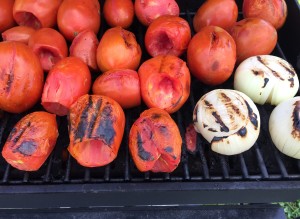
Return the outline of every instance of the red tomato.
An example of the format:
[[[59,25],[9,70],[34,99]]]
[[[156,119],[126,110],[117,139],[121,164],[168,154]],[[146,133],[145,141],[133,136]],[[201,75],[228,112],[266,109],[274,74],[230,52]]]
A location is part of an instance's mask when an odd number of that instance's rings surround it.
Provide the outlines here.
[[[111,70],[106,72],[98,77],[95,81],[92,88],[94,94],[102,95],[107,96],[113,99],[119,103],[123,108],[130,108],[135,107],[141,104],[140,84],[138,75],[136,71],[128,69],[118,69],[116,70]]]
[[[103,10],[103,14],[106,21],[111,27],[121,26],[123,28],[127,28],[132,24],[134,16],[134,6],[132,0],[106,0],[104,3]]]
[[[155,108],[150,108],[142,113],[139,118],[135,121],[130,130],[129,137],[129,147],[134,163],[139,170],[143,172],[147,171],[158,172],[173,172],[177,167],[181,158],[181,151],[182,139],[177,125],[167,112],[161,109]]]
[[[70,143],[68,147],[68,150],[72,156],[76,159],[79,164],[86,167],[96,167],[103,166],[111,162],[116,158],[123,136],[125,124],[125,115],[120,105],[111,98],[99,95],[84,95],[77,100],[72,106],[68,117],[70,126],[69,127],[69,131]]]
[[[1,59],[0,64],[0,109],[8,112],[15,113],[20,113],[25,111],[32,107],[40,99],[42,91],[44,79],[44,74],[40,63],[38,58],[27,45],[19,42],[0,42],[0,55]]]
[[[24,26],[28,26],[37,29],[44,27],[54,27],[56,24],[57,12],[62,0],[38,0],[40,1],[32,0],[15,0],[14,6],[13,9],[13,16],[15,20],[19,25]]]
[[[193,36],[188,47],[187,54],[187,59],[188,65],[192,74],[201,81],[206,84],[211,85],[217,85],[222,83],[226,81],[231,75],[233,71],[235,65],[236,59],[236,45],[232,37],[223,29],[219,27],[213,26],[206,26],[201,29],[197,34]]]
[[[15,0],[2,0],[0,6],[0,18],[1,16],[0,23],[0,32],[2,32],[14,26],[15,25],[15,21],[14,20],[12,11]]]
[[[96,34],[98,33],[100,26],[100,5],[98,0],[88,0],[90,1],[82,0],[64,0],[59,8],[57,17],[57,21],[58,27],[60,31],[64,36],[68,40],[72,41],[75,37],[78,34],[82,31],[88,29],[92,30]]]
[[[238,22],[231,28],[230,33],[234,39],[236,43],[237,55],[237,62],[239,63],[249,57],[259,55],[266,55],[271,53],[275,47],[277,42],[277,32],[275,28],[269,23],[261,19],[257,18],[247,18]]]
[[[35,171],[39,169],[46,160],[52,151],[55,145],[58,136],[58,132],[56,120],[56,116],[52,114],[45,112],[39,111],[41,112],[35,112],[28,114],[24,117],[15,125],[10,134],[2,150],[2,155],[7,162],[14,167],[20,170],[29,171]]]
[[[30,27],[26,26],[15,26],[3,32],[2,35],[3,41],[14,41],[21,42],[27,44],[28,44],[28,41],[31,36],[36,30]]]
[[[185,52],[187,48],[191,38],[191,31],[188,22],[182,18],[175,16],[168,15],[164,15],[156,19],[151,23],[146,32],[145,37],[145,45],[147,50],[150,55],[154,57],[160,55],[172,55],[179,56]]]
[[[174,0],[162,0],[164,1],[158,0],[135,0],[135,12],[138,19],[143,25],[147,26],[151,24],[153,20],[163,15],[170,15],[179,16],[180,9],[176,1]]]
[[[144,101],[149,108],[154,107],[162,109],[170,113],[176,112],[186,101],[190,93],[190,73],[187,67],[185,62],[179,58],[175,56],[168,55],[166,56],[158,56],[148,60],[143,63],[139,68],[138,73],[140,78],[141,90],[141,94]]]
[[[193,19],[193,26],[196,32],[198,32],[202,27],[207,26],[218,26],[226,30],[227,31],[234,25],[237,20],[238,16],[238,9],[237,5],[234,0],[210,0],[205,2],[204,2],[201,6],[197,11]]]
[[[67,115],[69,109],[74,102],[81,96],[88,93],[91,85],[91,75],[87,65],[80,59],[76,57],[67,57],[59,61],[50,71],[47,77],[43,91],[42,98],[42,104],[45,109],[49,112],[54,113],[60,116]]]
[[[103,72],[114,69],[130,69],[135,70],[138,68],[142,54],[140,46],[137,42],[135,36],[132,32],[126,30],[120,27],[116,27],[109,29],[105,32],[100,41],[97,50],[97,62],[99,69]]]
[[[93,31],[89,30],[87,30],[80,32],[74,39],[70,47],[70,56],[78,57],[79,58],[86,63],[89,67],[91,69],[96,71],[98,69],[96,57],[97,48],[99,43],[96,35]]]
[[[277,30],[281,28],[285,22],[287,15],[287,6],[285,0],[270,0],[266,1],[256,0],[244,0],[243,3],[243,12],[244,18],[260,18],[267,21],[274,26]]]
[[[63,36],[57,31],[51,28],[42,28],[33,33],[28,42],[29,47],[31,47],[34,53],[39,57],[42,67],[44,71],[48,71],[60,60],[68,55],[68,47],[66,42]]]

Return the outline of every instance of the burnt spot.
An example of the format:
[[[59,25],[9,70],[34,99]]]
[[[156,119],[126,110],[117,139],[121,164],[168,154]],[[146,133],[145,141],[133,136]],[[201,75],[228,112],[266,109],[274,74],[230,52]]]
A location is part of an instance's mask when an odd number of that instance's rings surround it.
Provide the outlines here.
[[[204,99],[204,104],[210,108],[214,106],[209,102],[210,101],[205,100]],[[198,104],[196,107],[198,108]]]
[[[8,141],[12,140],[12,139],[17,131],[17,129],[15,126],[11,131],[8,137]]]
[[[220,137],[214,136],[211,142],[212,143],[222,141],[224,141],[222,140],[228,138],[228,136],[222,136]]]
[[[114,140],[116,133],[113,126],[114,122],[113,116],[111,114],[112,110],[110,105],[105,105],[107,106],[104,106],[100,119],[99,124],[96,131],[96,135],[104,141],[104,143],[108,145],[109,146],[111,146]]]
[[[21,143],[14,151],[14,152],[18,152],[25,156],[31,156],[37,149],[37,143],[33,141],[25,141]]]
[[[288,80],[290,83],[290,87],[293,88],[294,86],[294,78],[289,78]]]
[[[163,126],[159,126],[159,132],[163,134],[163,135],[167,135],[168,133],[168,128],[166,126],[162,125]]]
[[[264,76],[264,72],[263,71],[253,70],[252,69],[253,74],[257,76]]]
[[[218,131],[212,128],[209,128],[208,131],[212,132],[216,132]]]
[[[220,94],[222,98],[222,102],[224,100],[226,102],[231,102],[231,98],[226,95],[225,93],[221,92]]]
[[[96,121],[98,116],[99,110],[102,104],[102,100],[100,97],[97,102],[90,119],[87,133],[87,134],[90,139],[93,133],[94,127],[95,129]]]
[[[285,80],[281,77],[280,76],[276,71],[272,69],[267,65],[269,63],[265,63],[265,61],[260,57],[262,56],[257,56],[257,60],[272,72],[273,76],[280,79],[280,80],[284,81]]]
[[[218,39],[218,37],[215,31],[214,30],[211,34],[211,43],[213,44],[217,43]]]
[[[220,131],[223,132],[229,132],[229,128],[225,125],[220,116],[217,112],[213,111],[215,112],[212,112],[212,114],[215,118],[216,119],[215,122],[219,124],[220,124]]]
[[[10,141],[11,139],[13,143],[17,143],[20,140],[26,129],[30,127],[31,123],[30,121],[28,122],[27,122],[25,126],[23,126],[18,130],[15,128],[14,127],[8,138]]]
[[[211,67],[212,71],[214,71],[218,70],[219,66],[219,62],[218,61],[214,61]]]
[[[268,78],[264,78],[264,86],[263,84],[262,88],[265,88],[267,84],[269,81],[269,79]]]
[[[259,128],[258,127],[258,123],[257,116],[253,111],[248,102],[245,100],[245,103],[247,107],[248,111],[248,115],[251,123],[254,125],[255,129]]]
[[[158,119],[162,116],[159,114],[156,113],[152,114],[151,118],[152,118],[153,120]]]
[[[173,152],[173,148],[170,146],[166,146],[168,147],[164,148],[164,151],[168,153],[172,153]]]
[[[239,136],[244,137],[247,135],[247,131],[246,127],[242,127],[237,133]]]
[[[137,140],[138,152],[138,156],[144,161],[146,161],[153,160],[153,159],[152,155],[148,152],[144,150],[143,143],[142,139],[139,133],[137,133]]]
[[[279,61],[277,62],[288,72],[290,73],[288,74],[292,74],[290,75],[295,76],[295,71],[294,71],[292,66],[291,65],[287,66],[283,63],[283,62]]]
[[[203,124],[203,128],[209,127],[208,126],[208,125],[204,123]]]
[[[292,133],[291,133],[293,137],[294,138],[299,140],[300,138],[300,101],[296,101],[294,105],[295,106],[293,111],[292,118],[293,120],[293,124]]]
[[[13,69],[10,69],[10,71],[8,75],[7,74],[7,79],[6,92],[9,93],[11,89],[13,81],[14,81],[14,74]]]

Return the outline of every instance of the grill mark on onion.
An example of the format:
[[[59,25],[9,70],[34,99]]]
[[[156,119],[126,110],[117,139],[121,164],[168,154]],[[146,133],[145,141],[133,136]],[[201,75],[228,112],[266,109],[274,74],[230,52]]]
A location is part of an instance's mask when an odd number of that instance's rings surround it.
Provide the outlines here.
[[[279,61],[278,60],[279,65],[280,65],[288,72],[293,76],[295,76],[295,72],[293,68],[289,63],[288,65],[290,66],[286,66],[283,62]]]
[[[292,116],[293,124],[292,132],[291,133],[293,137],[294,138],[300,140],[300,101],[296,101],[294,104],[295,107],[294,108]]]
[[[274,76],[274,77],[278,78],[283,81],[285,80],[278,74],[279,73],[269,67],[267,64],[268,63],[265,63],[261,56],[257,56],[257,60],[267,68],[271,71]]]
[[[244,137],[247,135],[247,128],[246,127],[242,127],[237,133],[239,136]]]
[[[203,128],[209,127],[208,126],[208,125],[204,123],[203,124]]]
[[[218,131],[212,128],[209,128],[208,131],[215,132],[216,132]]]
[[[211,142],[212,143],[216,142],[223,141],[223,139],[225,139],[229,137],[230,136],[222,136],[220,137],[214,136]]]
[[[264,76],[264,72],[260,70],[253,70],[252,68],[251,72],[252,71],[254,75],[259,76]]]
[[[265,88],[268,82],[269,82],[269,78],[264,78],[264,86],[263,84],[262,88]]]
[[[229,132],[229,128],[226,126],[222,120],[222,119],[219,114],[215,111],[213,112],[212,113],[212,114],[215,118],[216,123],[220,124],[220,131],[223,132]]]
[[[249,118],[251,123],[254,125],[255,129],[256,131],[258,127],[258,123],[257,116],[253,111],[253,110],[250,106],[248,102],[245,100],[244,101],[247,107],[248,111]]]
[[[289,78],[288,80],[290,83],[290,87],[293,88],[294,86],[294,78]]]
[[[220,99],[223,103],[224,101],[227,110],[231,109],[235,112],[228,112],[229,116],[231,120],[234,120],[233,113],[236,116],[242,117],[243,121],[245,119],[244,115],[241,114],[240,110],[236,105],[232,103],[232,99],[226,95],[226,94],[222,92],[222,93],[219,94],[221,95]]]

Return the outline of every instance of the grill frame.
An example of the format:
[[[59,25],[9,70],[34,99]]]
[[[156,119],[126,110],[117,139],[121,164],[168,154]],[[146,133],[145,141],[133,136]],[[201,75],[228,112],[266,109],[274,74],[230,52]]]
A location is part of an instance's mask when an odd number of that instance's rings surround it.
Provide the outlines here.
[[[199,134],[197,138],[197,155],[190,154],[186,149],[184,134],[185,128],[191,121],[193,107],[199,96],[216,87],[201,86],[200,82],[193,80],[191,94],[187,102],[180,111],[172,115],[179,127],[183,139],[182,160],[177,172],[169,174],[139,173],[133,165],[127,145],[130,126],[141,111],[146,108],[144,105],[125,112],[127,118],[124,136],[121,147],[122,152],[113,163],[104,167],[94,169],[79,167],[76,162],[68,153],[65,160],[67,141],[66,137],[60,137],[55,150],[40,170],[35,173],[24,172],[16,170],[4,162],[3,158],[0,159],[0,208],[39,208],[111,206],[171,205],[183,205],[223,203],[256,203],[280,201],[292,201],[300,198],[300,161],[287,157],[279,152],[271,142],[267,129],[267,123],[269,115],[273,107],[269,106],[258,106],[262,120],[261,136],[250,151],[231,157],[218,155],[210,151],[208,144]],[[288,17],[283,29],[279,31],[279,40],[276,47],[275,54],[288,60],[299,74],[299,52],[295,46],[291,46],[287,41],[297,45],[296,40],[300,38],[300,33],[290,34],[295,25],[300,27],[300,10],[296,0],[288,1]],[[6,114],[0,122],[0,143],[1,149],[10,130],[16,122],[27,113],[16,115]],[[195,10],[201,3],[178,1],[182,11],[181,16],[185,17],[190,24]],[[143,35],[145,29],[135,21],[137,38],[144,52]],[[58,118],[60,136],[67,136],[66,118]],[[220,87],[225,88],[232,88],[231,80]],[[103,23],[99,35],[102,35],[107,26]],[[250,158],[256,158],[253,168],[249,163]],[[32,111],[41,110],[41,106],[36,106]],[[143,60],[150,57],[143,53]],[[241,9],[241,1],[237,2]]]

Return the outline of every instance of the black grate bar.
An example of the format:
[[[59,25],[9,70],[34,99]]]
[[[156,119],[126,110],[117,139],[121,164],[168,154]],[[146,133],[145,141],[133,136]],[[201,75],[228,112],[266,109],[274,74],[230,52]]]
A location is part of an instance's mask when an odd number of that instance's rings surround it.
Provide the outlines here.
[[[219,155],[219,158],[223,174],[224,179],[229,179],[229,174],[227,162],[225,158],[225,156],[221,155]]]
[[[125,164],[124,177],[125,181],[129,181],[131,177],[130,176],[130,163],[129,140],[128,138],[131,126],[130,128],[130,126],[132,117],[132,113],[131,115],[130,111],[126,111],[126,119],[127,117],[125,124],[124,138],[122,144],[125,148]]]
[[[110,169],[110,164],[109,164],[105,166],[104,176],[104,180],[106,181],[110,181],[110,171],[111,167]]]
[[[64,182],[69,182],[70,180],[71,165],[71,156],[72,155],[68,154],[68,157],[66,165],[66,169],[65,173]]]
[[[45,176],[44,177],[44,182],[49,182],[50,180],[50,176],[52,164],[53,157],[53,153],[51,153],[49,158],[48,159],[47,167]]]
[[[150,172],[148,171],[144,173],[144,179],[146,180],[150,180]]]
[[[85,168],[84,175],[84,180],[85,182],[89,182],[91,178],[90,175],[91,175],[90,170],[90,168]]]
[[[210,177],[209,171],[206,158],[204,153],[203,146],[201,143],[201,139],[198,133],[197,135],[197,147],[199,144],[199,151],[200,157],[202,164],[203,175],[204,179],[209,179]]]
[[[3,133],[6,127],[9,116],[9,114],[7,113],[3,113],[2,117],[0,121],[0,145],[2,142]]]
[[[260,150],[256,142],[254,145],[254,147],[256,154],[259,167],[262,174],[262,177],[265,178],[269,178],[269,176],[265,163]]]
[[[23,182],[26,183],[29,181],[29,172],[26,172],[24,173]]]
[[[238,155],[240,162],[242,174],[244,179],[248,179],[249,177],[248,169],[247,168],[243,154],[240,154]]]
[[[165,173],[164,176],[164,180],[170,180],[170,174],[169,173]]]
[[[274,151],[273,149],[275,157],[275,158],[279,167],[281,173],[283,178],[288,178],[288,174],[284,164],[281,158],[280,157],[280,156],[276,148],[275,147],[274,145]]]
[[[11,167],[9,164],[7,164],[5,170],[2,180],[3,184],[4,183],[8,182],[9,178],[9,175]]]

